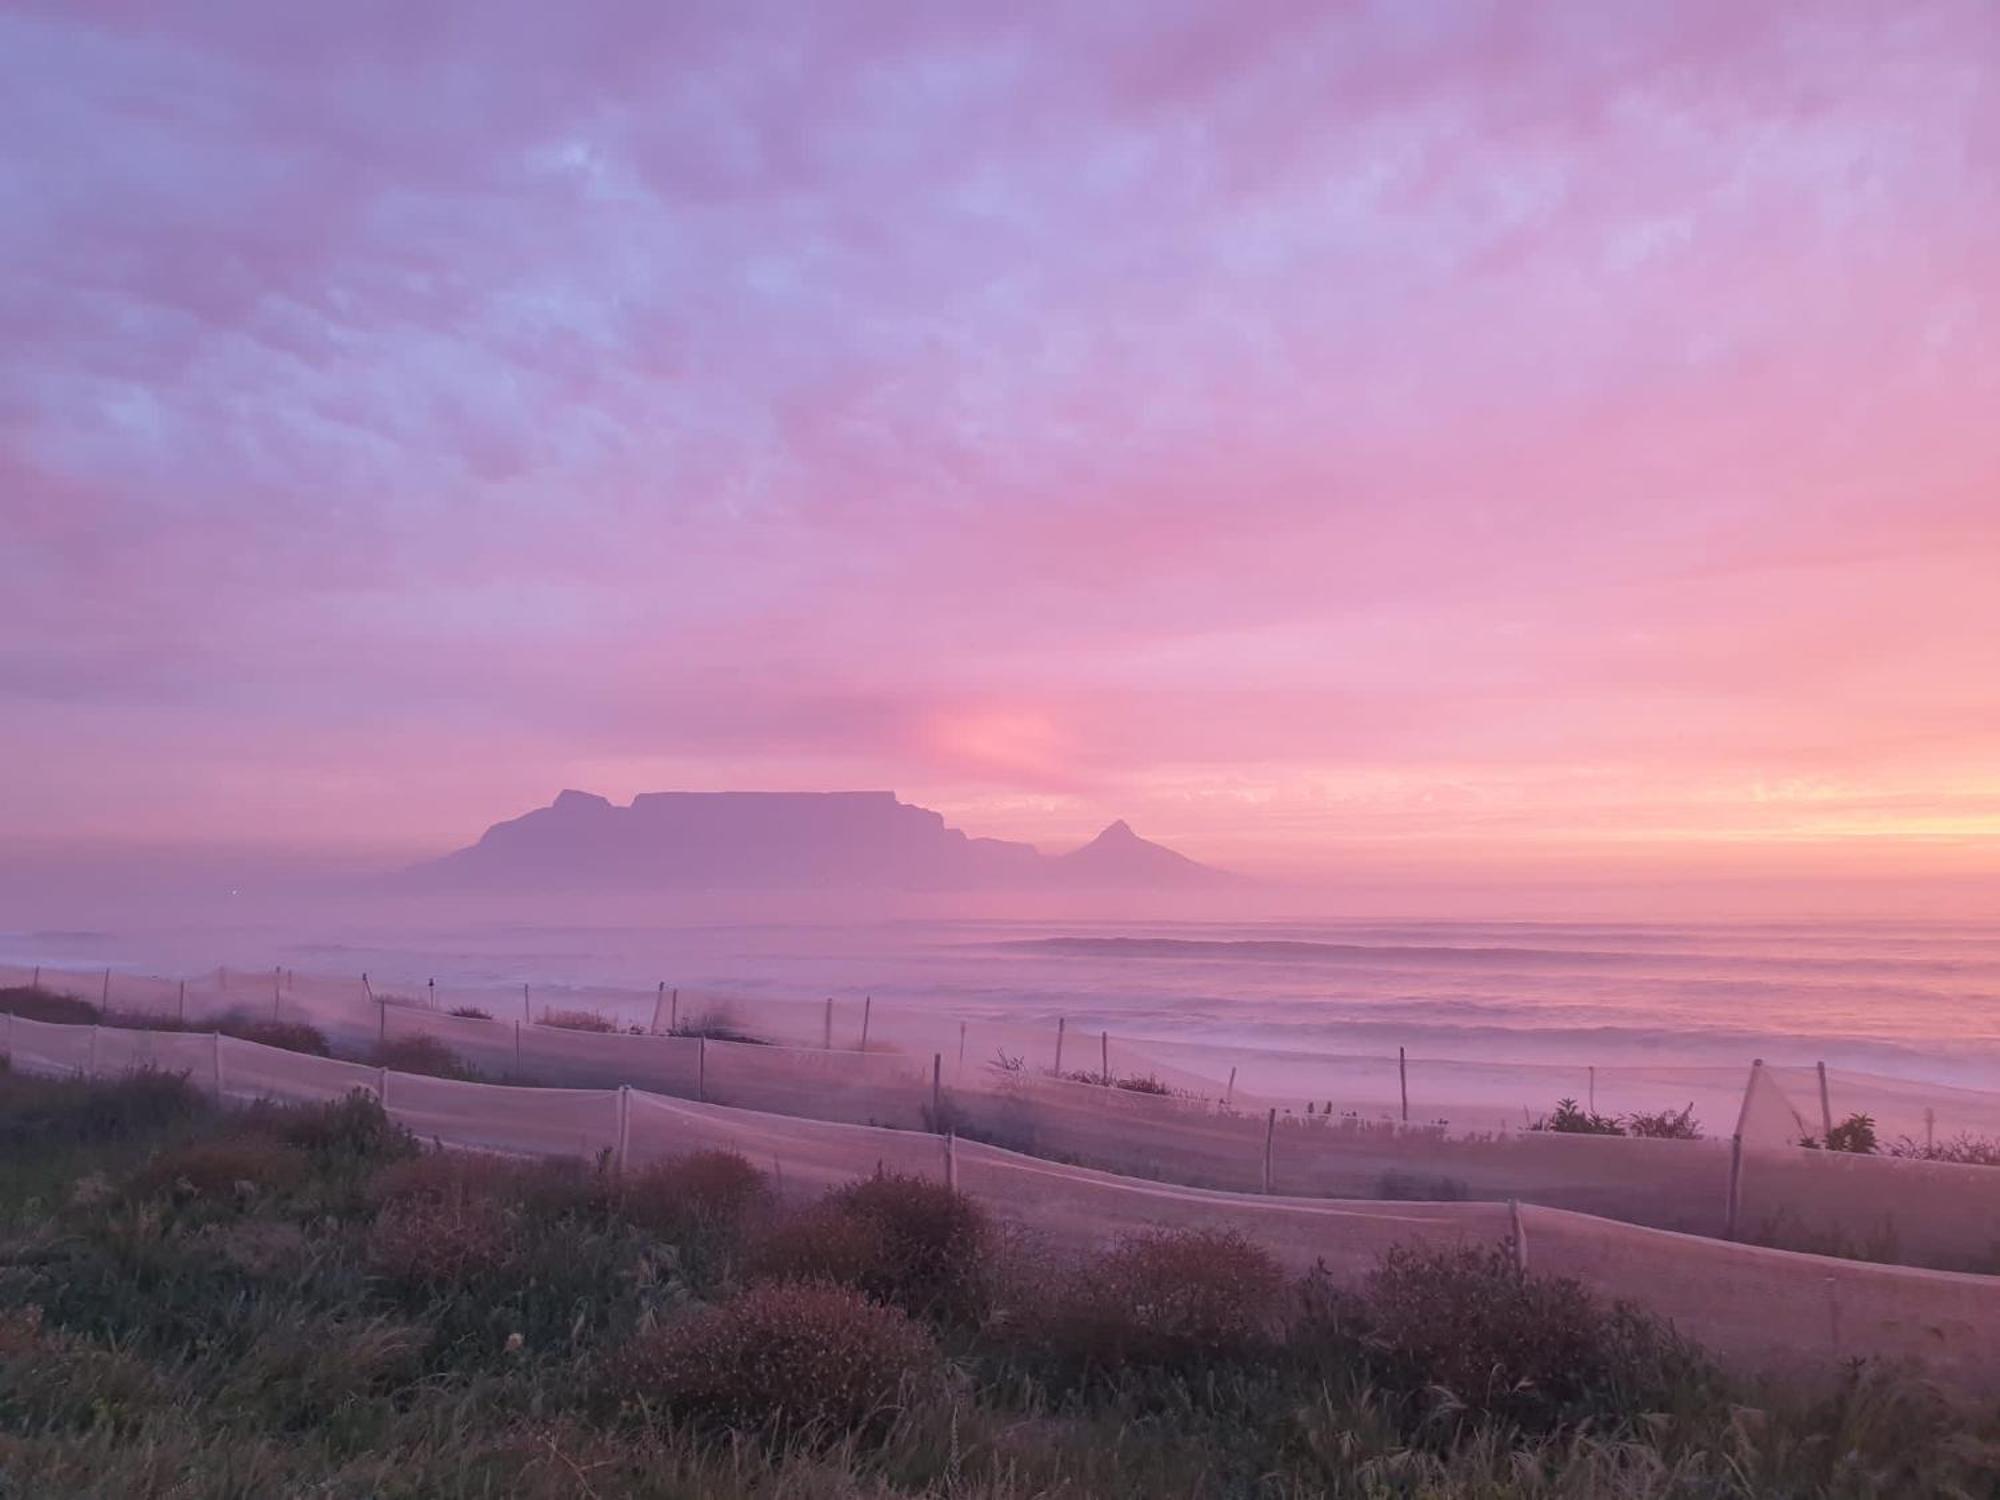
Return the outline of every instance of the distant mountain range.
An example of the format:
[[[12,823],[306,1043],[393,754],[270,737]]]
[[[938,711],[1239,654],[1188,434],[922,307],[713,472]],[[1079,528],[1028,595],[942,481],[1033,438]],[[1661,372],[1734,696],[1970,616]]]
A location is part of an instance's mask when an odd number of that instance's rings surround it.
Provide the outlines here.
[[[475,844],[409,871],[410,880],[425,887],[491,889],[704,887],[738,889],[870,888],[914,891],[997,889],[1186,889],[1228,882],[1236,877],[1140,837],[1121,819],[1080,849],[1052,857],[1025,843],[967,836],[936,812],[899,801],[893,792],[668,792],[641,794],[624,808],[592,793],[566,789],[550,805],[490,827]]]

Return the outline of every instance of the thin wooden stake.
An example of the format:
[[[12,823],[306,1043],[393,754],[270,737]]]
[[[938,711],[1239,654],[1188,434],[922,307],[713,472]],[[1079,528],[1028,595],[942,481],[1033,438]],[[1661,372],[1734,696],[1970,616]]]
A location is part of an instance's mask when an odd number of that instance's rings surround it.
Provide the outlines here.
[[[1262,1168],[1262,1192],[1268,1196],[1272,1191],[1275,1124],[1277,1111],[1274,1105],[1269,1110]]]
[[[111,970],[107,967],[104,972],[101,996],[101,1009],[108,1009],[109,989]]]
[[[676,986],[670,992],[670,1031],[678,1031],[678,990]]]
[[[864,996],[864,1010],[860,1041],[860,1050],[865,1053],[868,1048],[872,1007],[872,996]]]
[[[377,1001],[378,1007],[378,1047],[386,1045],[386,999]]]
[[[1062,1058],[1066,1028],[1066,1018],[1059,1018],[1055,1052],[1054,1073],[1059,1078],[1062,1074]]]
[[[1101,1032],[1101,1065],[1100,1069],[1101,1081],[1104,1086],[1109,1087],[1111,1083],[1111,1076],[1108,1058],[1108,1030]]]
[[[361,976],[367,998],[372,1002],[375,998],[369,978],[365,970]]]
[[[1401,1121],[1407,1125],[1409,1118],[1409,1108],[1407,1078],[1407,1063],[1405,1047],[1399,1046],[1399,1080],[1401,1095]]]
[[[1512,1238],[1512,1247],[1515,1264],[1518,1271],[1524,1274],[1528,1271],[1528,1251],[1520,1203],[1518,1199],[1510,1199],[1509,1204]]]
[[[1762,1058],[1753,1060],[1732,1139],[1726,1210],[1725,1238],[1732,1240],[1736,1239],[1739,1225],[1741,1184],[1743,1157],[1743,1132],[1747,1121],[1748,1111],[1760,1077],[1763,1063]]]
[[[1595,1099],[1595,1065],[1590,1065],[1588,1069],[1588,1110],[1594,1116],[1596,1112]]]
[[[434,1012],[437,1007],[435,978],[427,980],[429,1001],[429,1006]]]
[[[212,1043],[211,1053],[213,1085],[216,1098],[220,1100],[223,1094],[223,1077],[221,1033],[216,1031],[211,1033]]]
[[[1818,1084],[1823,1127],[1822,1142],[1830,1147],[1830,1142],[1833,1126],[1831,1113],[1828,1077],[1825,1063],[1821,1060],[1817,1065]]]
[[[1934,1143],[1935,1123],[1934,1108],[1927,1106],[1924,1111],[1925,1127],[1925,1138],[1926,1158],[1931,1157],[1934,1153]]]
[[[1237,1073],[1237,1067],[1232,1065],[1225,1094],[1225,1105],[1229,1105],[1233,1100],[1233,1091]]]
[[[698,1037],[697,1062],[697,1102],[706,1102],[705,1076],[706,1068],[706,1036]]]
[[[521,1060],[522,1046],[522,1023],[517,1021],[514,1025],[514,1050],[515,1074],[517,1082],[522,1076]]]
[[[616,1152],[614,1158],[614,1171],[621,1176],[625,1174],[629,1145],[629,1111],[630,1085],[620,1085],[618,1091],[617,1116],[618,1123]]]
[[[177,1018],[181,1023],[185,1023],[186,980],[179,981],[177,1007]]]
[[[956,1077],[962,1079],[962,1075],[967,1041],[967,1022],[961,1020],[960,1029]]]

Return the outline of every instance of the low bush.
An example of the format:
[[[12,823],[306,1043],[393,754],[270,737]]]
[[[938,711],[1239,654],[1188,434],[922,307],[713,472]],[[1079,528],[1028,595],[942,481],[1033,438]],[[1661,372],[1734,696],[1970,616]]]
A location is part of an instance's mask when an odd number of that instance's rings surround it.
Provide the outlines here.
[[[134,1173],[129,1185],[133,1197],[199,1201],[210,1204],[245,1203],[262,1193],[292,1191],[305,1181],[312,1164],[305,1152],[277,1140],[245,1135],[198,1141],[157,1151]]]
[[[367,1260],[371,1271],[389,1280],[433,1292],[497,1273],[508,1261],[511,1239],[509,1213],[500,1199],[473,1191],[433,1197],[410,1197],[393,1200],[380,1211],[367,1237]]]
[[[1627,1132],[1615,1117],[1604,1116],[1580,1107],[1574,1098],[1562,1098],[1553,1114],[1537,1119],[1529,1128],[1534,1131],[1611,1136],[1622,1136]]]
[[[779,1219],[757,1237],[748,1254],[748,1275],[759,1281],[829,1284],[856,1289],[883,1281],[885,1257],[882,1232],[875,1223],[846,1213],[835,1203],[823,1201]]]
[[[153,1135],[207,1114],[213,1106],[183,1075],[143,1067],[114,1079],[47,1079],[10,1076],[0,1103],[0,1145],[12,1147],[127,1141]]]
[[[1668,1389],[1700,1371],[1699,1362],[1670,1331],[1627,1305],[1603,1306],[1576,1280],[1532,1275],[1519,1270],[1508,1247],[1435,1249],[1397,1247],[1387,1252],[1362,1289],[1357,1309],[1366,1345],[1385,1385],[1413,1396],[1443,1389],[1461,1404],[1538,1430],[1587,1416],[1624,1416],[1655,1409]]]
[[[2000,1139],[1964,1133],[1942,1141],[1919,1141],[1905,1135],[1886,1147],[1886,1154],[1897,1158],[1986,1166],[2000,1166]]]
[[[455,1051],[439,1039],[422,1034],[384,1040],[371,1049],[367,1059],[370,1064],[396,1072],[466,1082],[481,1081],[482,1075],[459,1057]]]
[[[447,1015],[457,1018],[489,1020],[493,1019],[492,1013],[478,1006],[468,1005],[462,1005],[449,1008]]]
[[[1220,1362],[1238,1361],[1273,1346],[1287,1303],[1286,1277],[1270,1254],[1230,1230],[1159,1230],[1132,1236],[1050,1284],[1027,1288],[1030,1300],[1009,1310],[1006,1327],[1012,1339],[1071,1373],[1091,1373],[1138,1365],[1193,1371]]]
[[[72,995],[59,993],[39,986],[0,987],[0,1013],[8,1013],[30,1020],[58,1024],[96,1024],[100,1018],[99,1006]]]
[[[894,1174],[880,1174],[835,1191],[830,1200],[837,1212],[873,1230],[879,1246],[877,1263],[859,1281],[860,1290],[915,1314],[970,1318],[980,1314],[990,1289],[991,1224],[985,1212],[969,1198],[939,1181]]]
[[[267,1126],[284,1141],[322,1159],[342,1160],[360,1164],[388,1163],[416,1157],[420,1148],[411,1133],[390,1119],[373,1093],[357,1088],[340,1099],[316,1105],[294,1105],[271,1110]]]
[[[332,1056],[331,1044],[323,1032],[308,1023],[282,1020],[246,1011],[233,1011],[213,1020],[189,1021],[144,1013],[106,1012],[99,1023],[116,1029],[198,1034],[216,1033],[290,1052],[323,1057]]]
[[[708,1012],[678,1023],[670,1028],[668,1035],[686,1038],[701,1038],[731,1043],[753,1045],[769,1045],[767,1039],[745,1031],[728,1011],[719,1009]]]
[[[1636,1112],[1622,1118],[1625,1131],[1634,1138],[1697,1140],[1703,1138],[1700,1124],[1693,1116],[1693,1105],[1690,1103],[1679,1111],[1668,1109],[1650,1113]]]
[[[768,1199],[768,1188],[764,1175],[737,1151],[708,1150],[653,1162],[627,1174],[617,1190],[617,1204],[626,1218],[645,1229],[669,1236],[695,1231],[739,1230],[748,1215]]]
[[[1833,1126],[1824,1139],[1812,1136],[1803,1137],[1799,1144],[1808,1149],[1823,1149],[1835,1152],[1853,1154],[1876,1154],[1879,1145],[1875,1122],[1872,1116],[1862,1113],[1855,1113]]]
[[[756,1285],[677,1324],[639,1335],[608,1362],[607,1393],[629,1411],[730,1430],[777,1433],[808,1441],[882,1429],[926,1386],[935,1385],[943,1369],[931,1337],[899,1309],[876,1304],[849,1288],[791,1283]]]
[[[595,1033],[612,1033],[619,1029],[614,1021],[594,1012],[570,1009],[545,1011],[540,1019],[540,1025],[562,1029]]]

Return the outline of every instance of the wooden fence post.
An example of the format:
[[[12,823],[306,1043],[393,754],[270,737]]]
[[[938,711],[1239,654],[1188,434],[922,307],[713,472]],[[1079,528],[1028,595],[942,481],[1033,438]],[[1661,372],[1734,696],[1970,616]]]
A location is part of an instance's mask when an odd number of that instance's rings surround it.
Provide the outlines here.
[[[521,1065],[522,1051],[522,1023],[517,1021],[514,1025],[514,1052],[515,1074],[517,1083],[523,1075]]]
[[[218,1030],[211,1033],[212,1043],[211,1056],[214,1093],[219,1103],[223,1096],[223,1076],[221,1034]]]
[[[677,1032],[679,1028],[678,1017],[678,987],[670,989],[670,997],[669,1032]]]
[[[1591,1064],[1588,1068],[1588,1082],[1587,1107],[1590,1113],[1594,1116],[1596,1112],[1595,1093],[1595,1066]]]
[[[1066,1026],[1066,1018],[1059,1016],[1055,1052],[1054,1073],[1059,1079],[1062,1074],[1062,1059]]]
[[[378,1048],[386,1045],[386,999],[377,1000],[378,1008]]]
[[[860,1050],[865,1053],[868,1048],[872,1010],[872,996],[864,996],[864,1009],[860,1040]]]
[[[968,1022],[961,1020],[959,1030],[959,1043],[955,1078],[962,1080],[963,1069],[967,1040]]]
[[[1515,1264],[1518,1271],[1524,1274],[1528,1271],[1528,1253],[1520,1202],[1516,1199],[1510,1199],[1509,1204],[1512,1238],[1512,1247]]]
[[[1112,1081],[1108,1058],[1108,1030],[1101,1032],[1101,1063],[1100,1070],[1101,1080],[1104,1086],[1109,1087]]]
[[[934,1053],[931,1101],[932,1129],[937,1130],[942,1129],[941,1100],[941,1054]]]
[[[705,1056],[707,1039],[705,1035],[698,1038],[697,1061],[697,1102],[706,1102],[705,1076],[706,1068]]]
[[[108,966],[104,971],[101,995],[101,1009],[108,1009],[109,997],[109,989],[111,972]]]
[[[1277,1111],[1274,1105],[1269,1111],[1267,1119],[1267,1128],[1262,1167],[1262,1191],[1267,1195],[1272,1192],[1275,1125]]]
[[[629,1147],[629,1110],[630,1086],[621,1084],[618,1090],[617,1117],[617,1142],[614,1160],[614,1171],[621,1176],[625,1174]]]
[[[361,976],[364,987],[364,991],[368,999],[372,1002],[375,998],[369,978],[368,974],[364,971]]]
[[[665,999],[665,988],[664,981],[660,981],[656,989],[656,1002],[648,1028],[649,1034],[659,1034],[659,1022]]]
[[[822,1050],[831,1050],[832,1025],[833,1017],[833,998],[829,996],[824,1000],[823,1019],[823,1033]]]
[[[1826,1066],[1823,1060],[1817,1063],[1818,1084],[1823,1128],[1822,1143],[1831,1149],[1830,1140],[1833,1127],[1830,1104],[1830,1094]]]
[[[386,1112],[389,1106],[388,1092],[389,1068],[384,1065],[378,1068],[378,1105]]]
[[[1237,1067],[1232,1064],[1226,1089],[1224,1103],[1226,1107],[1233,1102],[1233,1091],[1237,1073]]]
[[[185,1013],[186,991],[186,982],[183,978],[179,983],[178,989],[177,1012],[177,1020],[184,1024],[186,1017]]]
[[[1399,1081],[1401,1097],[1401,1122],[1407,1125],[1409,1118],[1409,1107],[1407,1081],[1407,1066],[1406,1049],[1399,1045]]]
[[[85,1077],[95,1077],[97,1072],[98,1043],[100,1026],[93,1023],[90,1028]]]
[[[437,1007],[436,989],[435,978],[427,980],[429,1004],[429,1008],[435,1011]]]
[[[1924,1111],[1925,1129],[1925,1150],[1927,1159],[1934,1155],[1935,1116],[1933,1107],[1927,1106]]]
[[[1743,1134],[1751,1101],[1756,1089],[1763,1065],[1762,1059],[1753,1059],[1737,1122],[1732,1138],[1726,1209],[1725,1238],[1734,1241],[1738,1235],[1743,1157]]]

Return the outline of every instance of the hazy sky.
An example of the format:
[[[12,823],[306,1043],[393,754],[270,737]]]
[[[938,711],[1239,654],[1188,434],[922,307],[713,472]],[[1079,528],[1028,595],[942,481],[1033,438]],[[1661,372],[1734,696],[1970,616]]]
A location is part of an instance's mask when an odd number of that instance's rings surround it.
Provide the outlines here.
[[[1069,843],[1117,815],[1194,853],[1256,869],[1625,861],[1696,870],[1945,872],[2000,867],[2000,7],[1992,3],[1070,4],[66,4],[0,10],[0,840],[183,839],[367,852],[442,848],[560,789],[892,787],[975,831]]]

